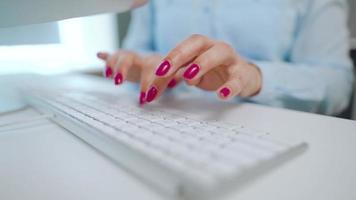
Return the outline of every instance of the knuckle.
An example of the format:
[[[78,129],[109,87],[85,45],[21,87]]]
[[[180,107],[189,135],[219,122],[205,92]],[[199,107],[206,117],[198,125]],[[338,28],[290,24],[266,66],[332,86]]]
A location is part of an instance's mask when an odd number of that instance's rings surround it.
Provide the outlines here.
[[[200,34],[194,34],[190,36],[188,40],[189,41],[193,42],[197,44],[199,44],[199,46],[203,45],[205,43],[209,42],[210,40],[208,37]]]
[[[217,44],[218,46],[225,50],[230,52],[234,52],[234,48],[228,43],[223,41],[218,41]]]
[[[194,40],[203,40],[207,38],[207,37],[201,34],[192,34],[189,38],[189,39]]]
[[[119,60],[120,58],[129,59],[133,59],[136,55],[137,54],[133,52],[128,50],[119,50],[118,56]]]
[[[201,70],[208,70],[212,67],[214,66],[211,64],[215,63],[213,61],[214,58],[213,58],[209,56],[205,56],[203,57],[199,57],[194,63],[200,66],[201,68]]]
[[[128,57],[122,57],[118,60],[120,61],[116,63],[118,64],[116,65],[118,68],[125,69],[131,66],[132,60]]]
[[[172,61],[173,60],[178,57],[180,58],[184,57],[183,58],[187,55],[186,54],[182,49],[181,46],[177,46],[177,48],[173,49],[169,55],[168,54],[167,59]]]

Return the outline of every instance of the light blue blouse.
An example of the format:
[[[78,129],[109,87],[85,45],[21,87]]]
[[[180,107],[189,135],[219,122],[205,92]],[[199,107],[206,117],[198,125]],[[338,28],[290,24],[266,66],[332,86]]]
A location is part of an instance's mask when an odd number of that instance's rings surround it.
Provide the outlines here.
[[[349,33],[347,27],[347,13],[348,9],[346,0],[151,0],[147,5],[134,11],[128,34],[124,42],[124,47],[130,49],[142,52],[156,52],[164,55],[179,43],[193,33],[203,34],[210,37],[227,42],[233,46],[238,53],[261,68],[263,76],[263,86],[261,92],[248,100],[262,104],[328,114],[336,114],[342,111],[348,104],[350,97],[354,78],[352,64],[349,56]]]

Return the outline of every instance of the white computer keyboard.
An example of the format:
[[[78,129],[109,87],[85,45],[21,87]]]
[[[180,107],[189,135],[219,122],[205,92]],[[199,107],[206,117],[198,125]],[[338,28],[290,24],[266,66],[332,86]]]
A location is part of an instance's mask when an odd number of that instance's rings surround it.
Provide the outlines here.
[[[245,180],[246,176],[260,170],[285,157],[289,157],[303,150],[306,146],[305,142],[282,141],[275,139],[268,133],[249,129],[239,125],[228,124],[223,122],[203,121],[198,120],[188,114],[164,110],[156,110],[148,108],[142,109],[137,106],[120,104],[116,101],[82,92],[56,94],[42,93],[30,96],[30,103],[43,111],[55,114],[53,120],[102,152],[120,165],[160,191],[181,199],[205,199],[214,195],[221,193],[239,182]]]

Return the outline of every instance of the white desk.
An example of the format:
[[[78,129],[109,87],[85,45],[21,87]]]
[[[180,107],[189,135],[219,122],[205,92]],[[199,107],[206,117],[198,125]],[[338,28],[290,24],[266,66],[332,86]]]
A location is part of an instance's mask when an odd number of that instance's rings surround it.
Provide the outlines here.
[[[271,132],[278,137],[287,138],[301,138],[308,142],[309,148],[305,153],[266,173],[236,188],[237,190],[223,199],[233,199],[258,200],[260,199],[289,200],[311,199],[316,200],[352,200],[356,199],[356,128],[356,122],[317,115],[247,104],[238,105],[234,104],[213,102],[192,95],[171,100],[169,96],[162,100],[162,104],[174,105],[174,109],[179,109],[200,114],[201,118],[208,118],[212,116],[264,130]],[[101,199],[110,200],[124,199],[157,200],[167,198],[157,193],[120,168],[114,163],[85,143],[63,129],[45,120],[38,120],[35,126],[29,126],[13,131],[0,131],[0,199],[13,200],[17,199],[40,200],[48,199],[55,200]],[[3,116],[0,115],[0,124],[10,120],[32,117],[39,114],[30,108],[25,110]],[[206,109],[206,105],[219,108],[220,113],[213,113],[211,109]],[[159,107],[159,104],[153,105]],[[110,84],[106,82],[102,84]]]

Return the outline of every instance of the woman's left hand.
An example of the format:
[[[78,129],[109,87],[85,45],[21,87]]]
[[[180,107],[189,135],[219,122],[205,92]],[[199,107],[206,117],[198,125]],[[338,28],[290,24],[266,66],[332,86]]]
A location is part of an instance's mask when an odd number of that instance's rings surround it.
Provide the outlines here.
[[[262,86],[262,76],[258,67],[249,63],[236,53],[234,49],[228,44],[224,42],[214,40],[202,35],[192,35],[181,43],[175,48],[164,58],[162,63],[157,67],[155,79],[149,90],[147,95],[150,95],[150,91],[155,90],[159,87],[160,79],[171,76],[174,74],[180,74],[189,85],[193,85],[199,88],[210,91],[216,91],[217,95],[222,99],[228,99],[238,95],[238,96],[247,97],[252,96],[258,93]]]

